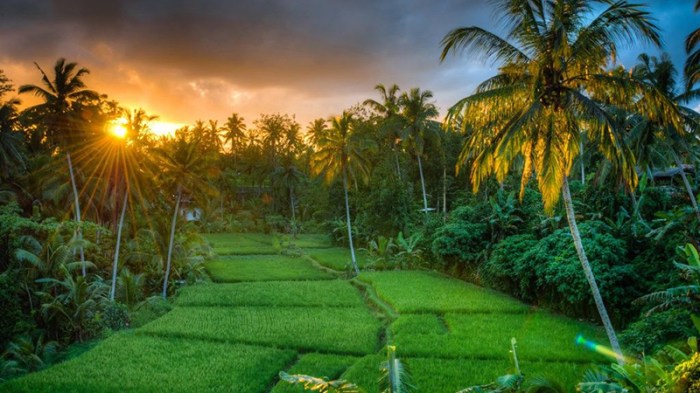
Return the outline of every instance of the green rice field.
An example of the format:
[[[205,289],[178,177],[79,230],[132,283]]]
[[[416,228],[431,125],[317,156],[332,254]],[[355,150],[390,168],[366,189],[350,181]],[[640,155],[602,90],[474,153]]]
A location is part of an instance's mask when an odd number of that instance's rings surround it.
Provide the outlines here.
[[[293,246],[302,249],[304,257],[280,255],[279,248],[291,239],[273,235],[249,234],[206,235],[219,255],[205,265],[213,282],[182,288],[175,298],[173,311],[137,329],[116,333],[82,355],[39,372],[20,377],[0,385],[1,392],[248,392],[298,393],[304,390],[278,380],[279,371],[350,380],[369,393],[378,392],[379,367],[387,344],[396,345],[398,355],[410,371],[415,385],[423,392],[451,393],[471,385],[488,383],[512,370],[510,340],[515,336],[521,368],[528,378],[548,375],[572,389],[589,365],[607,360],[574,344],[578,334],[603,342],[605,337],[598,327],[538,310],[504,295],[432,272],[418,271],[363,272],[357,279],[347,279],[342,272],[349,260],[348,250],[329,246],[328,239],[320,235],[301,235]]]

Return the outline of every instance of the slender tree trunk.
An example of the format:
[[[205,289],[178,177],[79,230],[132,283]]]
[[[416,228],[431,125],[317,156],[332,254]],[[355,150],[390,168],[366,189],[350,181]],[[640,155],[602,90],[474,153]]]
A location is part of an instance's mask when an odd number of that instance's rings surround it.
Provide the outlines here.
[[[399,180],[402,180],[400,163],[399,162],[398,154],[395,147],[393,149],[392,147],[393,154],[395,159],[396,169],[397,176]]]
[[[580,161],[581,181],[584,186],[585,184],[585,173],[584,160],[583,153],[584,155],[583,148],[583,142],[581,141],[579,142],[580,152],[580,158],[579,156]]]
[[[422,165],[422,161],[419,154],[417,154],[418,163],[421,182],[423,201],[424,211],[426,215],[428,213],[427,198],[426,194],[424,177],[423,172]]]
[[[112,279],[110,293],[110,300],[114,301],[115,297],[118,266],[119,256],[120,252],[121,238],[123,228],[124,220],[126,213],[128,201],[128,188],[124,194],[124,199],[118,226],[117,231],[117,238],[116,242],[114,260],[113,259]]]
[[[177,217],[178,217],[182,193],[182,190],[180,186],[178,186],[176,203],[175,208],[172,219],[171,227],[169,244],[167,256],[167,260],[164,278],[162,296],[164,299],[167,298],[167,291],[171,266],[172,251],[173,251]]]
[[[290,204],[292,216],[292,233],[294,239],[295,237],[295,240],[297,236],[296,229],[296,221],[295,202],[294,193],[292,188],[290,186],[289,190],[290,194]]]
[[[443,166],[443,221],[446,221],[447,217],[447,185],[446,168],[447,167]]]
[[[351,259],[355,275],[359,275],[359,270],[356,259],[353,242],[351,224],[349,204],[348,191],[348,186],[347,175],[345,166],[343,166],[343,181],[345,201],[347,226],[349,243],[351,254]]]
[[[79,196],[76,184],[73,167],[71,159],[70,152],[66,150],[66,155],[74,198],[75,214],[75,219],[78,225],[76,232],[77,238],[79,242],[79,250],[81,265],[82,276],[85,277],[86,275],[86,264],[84,255],[84,251],[82,243],[81,214],[79,199]]]
[[[224,212],[224,194],[223,185],[222,188],[220,191],[220,217],[223,222],[225,217]]]
[[[682,164],[678,156],[675,152],[672,152],[673,157],[676,165],[679,168],[681,177],[684,183],[685,187],[690,199],[692,206],[699,221],[700,221],[700,211],[698,208],[697,202],[692,188],[688,180],[686,175]]]
[[[620,346],[615,332],[605,306],[596,281],[584,249],[576,221],[571,198],[568,181],[565,176],[562,188],[562,194],[565,206],[568,221],[574,244],[586,278],[590,287],[595,303],[612,348],[617,355],[617,359],[618,363],[623,364],[624,360]]]

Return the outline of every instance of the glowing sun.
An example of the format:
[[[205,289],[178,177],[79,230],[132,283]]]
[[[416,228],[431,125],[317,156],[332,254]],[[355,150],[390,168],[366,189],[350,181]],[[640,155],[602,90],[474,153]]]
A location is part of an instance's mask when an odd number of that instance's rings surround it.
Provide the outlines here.
[[[123,118],[119,118],[119,119],[114,120],[110,126],[110,131],[112,135],[118,138],[125,138],[127,133],[127,127],[126,129],[127,120]]]

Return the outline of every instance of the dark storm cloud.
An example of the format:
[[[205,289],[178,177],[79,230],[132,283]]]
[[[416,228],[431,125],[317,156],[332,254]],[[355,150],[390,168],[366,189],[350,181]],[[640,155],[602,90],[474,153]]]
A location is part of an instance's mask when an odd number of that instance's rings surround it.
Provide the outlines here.
[[[230,90],[276,89],[293,94],[294,99],[371,96],[374,84],[398,82],[404,88],[415,86],[433,90],[444,107],[461,95],[468,94],[477,82],[493,72],[493,67],[473,57],[450,58],[443,65],[438,62],[440,39],[453,27],[473,24],[494,30],[493,8],[489,1],[373,0],[269,0],[265,1],[183,0],[114,1],[76,0],[3,0],[0,4],[0,67],[9,61],[30,64],[35,60],[47,66],[61,56],[88,66],[105,81],[136,87],[149,83],[155,102],[158,94],[186,94],[194,92],[210,99],[209,105],[230,100]],[[664,37],[677,65],[683,61],[682,41],[690,30],[699,25],[698,16],[692,13],[693,1],[659,1],[654,2],[651,9],[665,33]],[[630,67],[639,51],[649,48],[622,53],[623,63]]]
[[[104,1],[69,0],[51,2],[11,1],[0,5],[1,34],[9,39],[2,44],[3,55],[24,59],[56,55],[56,50],[68,45],[90,47],[101,41],[115,49],[120,57],[136,64],[172,67],[191,77],[224,77],[239,85],[252,86],[287,84],[327,86],[338,80],[364,78],[375,74],[406,73],[414,62],[437,63],[437,45],[445,30],[459,21],[475,22],[487,19],[489,10],[480,2],[380,1],[368,0],[336,2],[323,0],[301,1],[282,0],[264,1]]]

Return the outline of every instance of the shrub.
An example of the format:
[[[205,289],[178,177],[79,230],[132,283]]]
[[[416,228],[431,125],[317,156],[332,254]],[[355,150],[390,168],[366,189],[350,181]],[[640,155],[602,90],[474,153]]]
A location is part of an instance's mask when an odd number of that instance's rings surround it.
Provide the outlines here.
[[[627,349],[639,353],[653,353],[660,349],[667,343],[676,340],[682,340],[697,333],[687,312],[680,310],[669,310],[647,316],[631,324],[620,336],[620,342]]]
[[[588,283],[583,272],[568,228],[563,228],[544,238],[534,247],[524,255],[521,261],[525,264],[522,269],[534,271],[536,277],[535,290],[531,293],[537,293],[539,301],[549,305],[558,310],[569,313],[575,312],[580,316],[593,317],[597,314]],[[624,242],[611,235],[605,224],[597,221],[588,221],[579,225],[583,244],[603,298],[611,314],[622,319],[632,316],[635,310],[630,307],[631,302],[641,294],[639,287],[640,281],[631,264],[626,261],[627,250]]]
[[[101,322],[104,327],[113,330],[120,330],[129,327],[130,323],[129,311],[127,306],[123,304],[115,302],[106,302],[103,306],[102,317]]]
[[[473,268],[483,259],[483,254],[487,244],[484,240],[487,228],[486,224],[463,222],[451,222],[438,229],[432,243],[432,253],[448,264],[466,264]]]
[[[480,276],[484,283],[489,286],[527,301],[533,301],[536,293],[533,287],[536,280],[535,273],[525,259],[528,251],[536,247],[538,240],[533,236],[528,234],[511,236],[496,244],[489,258],[484,264],[480,272]]]
[[[0,348],[4,348],[7,344],[14,336],[27,328],[30,322],[24,315],[20,297],[18,293],[17,280],[11,271],[0,274],[0,310],[3,310],[0,313]]]
[[[160,296],[153,296],[148,298],[138,305],[132,313],[131,316],[131,322],[133,327],[139,327],[169,312],[172,308],[171,304]]]

